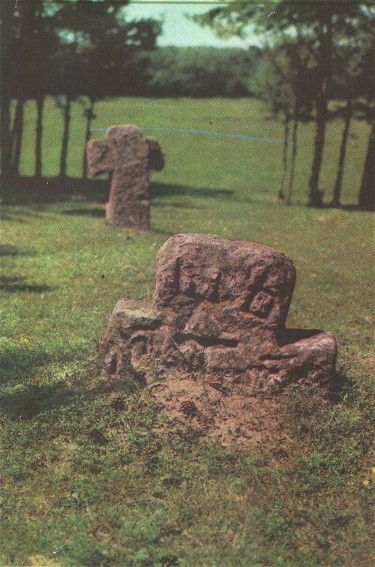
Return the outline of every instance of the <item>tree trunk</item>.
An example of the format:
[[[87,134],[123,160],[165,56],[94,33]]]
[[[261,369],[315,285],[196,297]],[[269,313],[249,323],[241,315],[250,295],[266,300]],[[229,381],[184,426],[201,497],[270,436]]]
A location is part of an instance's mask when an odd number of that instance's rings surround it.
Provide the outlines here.
[[[67,160],[69,137],[69,131],[70,121],[71,115],[70,117],[71,101],[67,95],[66,97],[64,109],[64,129],[63,134],[61,154],[60,161],[60,168],[59,177],[64,178],[66,177],[67,167]]]
[[[2,96],[1,107],[1,126],[0,131],[1,153],[1,169],[2,175],[5,179],[11,172],[11,146],[10,123],[10,99],[3,92]]]
[[[278,196],[280,200],[285,200],[285,184],[287,172],[288,162],[289,139],[290,133],[290,114],[286,110],[284,120],[284,140],[282,162],[282,173],[279,193]]]
[[[366,158],[364,168],[362,179],[358,205],[360,209],[364,210],[375,211],[375,112],[374,114],[373,125],[370,133]]]
[[[86,122],[85,143],[83,156],[82,167],[82,179],[87,179],[87,165],[86,148],[87,144],[90,139],[91,135],[91,127],[92,121],[95,117],[94,110],[94,102],[90,97],[90,104],[89,108],[85,110],[86,118]]]
[[[45,96],[41,96],[36,99],[37,111],[36,135],[35,150],[35,177],[39,179],[42,177],[42,145],[43,123],[44,97]]]
[[[298,147],[298,137],[299,115],[299,103],[297,100],[295,104],[294,115],[293,129],[292,140],[292,149],[291,164],[289,180],[287,197],[286,202],[288,205],[291,204],[291,200],[294,186],[295,171],[295,167],[297,155]]]
[[[309,206],[322,206],[323,193],[319,189],[320,174],[323,156],[329,96],[329,88],[332,71],[332,35],[333,31],[332,18],[330,7],[320,6],[318,18],[319,20],[319,65],[318,69],[319,77],[319,90],[316,105],[317,114],[316,117],[316,131],[314,145],[314,155],[309,184]]]
[[[345,122],[343,131],[342,136],[339,158],[337,174],[334,189],[333,196],[332,205],[337,207],[340,206],[340,202],[342,186],[345,160],[346,153],[352,115],[352,103],[351,98],[348,98],[347,103],[345,117]]]
[[[12,151],[10,125],[10,109],[11,97],[9,80],[11,76],[11,58],[12,28],[11,24],[13,15],[14,6],[13,2],[0,2],[0,11],[1,33],[2,40],[1,43],[0,58],[1,80],[0,79],[1,99],[0,122],[1,171],[1,173],[4,180],[11,172],[11,153]]]
[[[25,101],[21,99],[18,99],[15,113],[14,122],[12,133],[12,156],[11,167],[12,175],[19,176],[19,171],[23,132],[24,106]]]

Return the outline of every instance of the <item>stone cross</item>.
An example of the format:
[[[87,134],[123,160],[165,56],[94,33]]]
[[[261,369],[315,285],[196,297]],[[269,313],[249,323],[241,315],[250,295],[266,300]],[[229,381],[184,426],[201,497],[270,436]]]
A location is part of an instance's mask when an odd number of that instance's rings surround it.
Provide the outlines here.
[[[111,177],[111,184],[109,200],[106,206],[106,220],[108,224],[123,227],[136,227],[142,229],[148,229],[150,225],[149,175],[151,170],[160,171],[164,166],[164,158],[159,144],[156,140],[144,138],[139,128],[134,126],[116,126],[109,129],[107,138],[103,140],[90,140],[87,144],[87,151],[88,171],[90,176],[96,176],[108,173]]]
[[[106,377],[119,379],[131,376],[141,384],[147,384],[161,376],[192,374],[227,389],[229,384],[239,384],[254,394],[274,391],[292,382],[306,382],[316,385],[328,385],[333,378],[336,358],[336,341],[333,335],[323,331],[289,330],[284,327],[294,287],[296,274],[293,263],[286,255],[264,245],[243,241],[228,241],[215,236],[180,234],[170,238],[157,254],[156,287],[153,302],[149,303],[120,300],[113,311],[107,332],[100,346],[100,370]]]

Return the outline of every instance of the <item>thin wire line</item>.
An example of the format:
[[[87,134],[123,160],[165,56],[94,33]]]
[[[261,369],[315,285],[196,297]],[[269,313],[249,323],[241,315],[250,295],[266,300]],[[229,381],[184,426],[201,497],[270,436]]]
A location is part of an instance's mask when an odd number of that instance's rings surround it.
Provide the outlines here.
[[[186,134],[207,135],[223,138],[239,139],[243,140],[264,142],[278,144],[286,144],[285,140],[279,140],[270,138],[266,138],[243,135],[244,134],[233,134],[216,132],[204,130],[196,129],[188,129],[165,127],[146,127],[141,129],[144,131],[160,131],[182,133]],[[109,129],[109,127],[97,127],[91,129],[91,132],[107,132]]]

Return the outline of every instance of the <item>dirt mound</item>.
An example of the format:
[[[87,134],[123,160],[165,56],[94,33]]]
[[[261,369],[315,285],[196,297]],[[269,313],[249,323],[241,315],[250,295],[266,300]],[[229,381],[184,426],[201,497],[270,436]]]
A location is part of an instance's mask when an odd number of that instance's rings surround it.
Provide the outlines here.
[[[270,451],[277,456],[286,456],[288,435],[282,419],[280,400],[273,398],[261,398],[250,394],[248,390],[243,385],[223,384],[223,382],[210,382],[200,379],[195,379],[190,376],[179,376],[154,383],[147,388],[143,395],[150,396],[160,409],[155,426],[155,432],[162,434],[173,429],[186,429],[196,437],[206,441],[210,439],[227,447],[234,446],[245,448],[253,446],[263,447]]]

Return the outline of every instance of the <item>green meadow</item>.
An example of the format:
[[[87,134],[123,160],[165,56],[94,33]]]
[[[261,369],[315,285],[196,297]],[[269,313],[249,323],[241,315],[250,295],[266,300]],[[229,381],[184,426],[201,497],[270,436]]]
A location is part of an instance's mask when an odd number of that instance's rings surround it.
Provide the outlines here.
[[[257,201],[273,201],[279,189],[281,154],[281,145],[269,143],[169,132],[149,132],[144,134],[157,137],[163,145],[167,160],[167,167],[154,180],[175,186],[187,185],[193,188],[223,188],[235,191],[236,196]],[[106,127],[116,124],[136,124],[142,128],[165,127],[206,130],[226,134],[237,134],[279,140],[283,140],[283,128],[281,123],[270,115],[263,102],[253,99],[133,99],[125,98],[97,102],[94,128]],[[360,183],[368,137],[368,127],[364,121],[354,120],[351,129],[343,188],[342,204],[356,204]],[[47,99],[45,111],[43,150],[43,173],[45,177],[57,175],[63,126],[62,113],[52,99]],[[314,123],[300,124],[298,155],[294,201],[305,203],[313,149]],[[335,119],[328,122],[325,156],[322,172],[321,189],[325,191],[326,201],[330,200],[335,179],[343,124],[343,120]],[[68,161],[68,176],[81,176],[84,142],[84,119],[82,106],[76,102],[72,104],[71,133]],[[21,171],[21,175],[32,175],[34,170],[34,144],[35,106],[30,100],[27,106]],[[331,103],[333,112],[342,106],[338,103]]]
[[[293,205],[287,206],[277,202],[282,146],[278,144],[167,132],[148,132],[159,139],[166,157],[166,168],[153,176],[151,230],[146,233],[105,227],[103,214],[109,183],[104,179],[81,182],[84,124],[81,105],[73,104],[67,181],[63,187],[57,180],[62,128],[61,111],[48,99],[45,114],[43,149],[43,180],[39,185],[32,180],[35,112],[32,102],[27,103],[21,174],[25,177],[19,187],[4,187],[5,202],[2,207],[0,292],[2,296],[0,351],[1,383],[1,566],[67,567],[170,566],[318,567],[367,566],[374,565],[375,462],[373,448],[375,405],[373,366],[374,287],[374,214],[355,210],[368,135],[368,126],[358,118],[352,123],[341,208],[314,209],[305,207],[315,125],[301,124]],[[157,408],[140,402],[124,383],[122,407],[112,405],[109,390],[92,370],[97,344],[116,301],[122,297],[137,299],[153,296],[156,252],[170,235],[181,232],[213,233],[230,239],[255,240],[287,253],[297,265],[297,284],[288,319],[288,326],[327,329],[335,334],[339,343],[338,385],[332,405],[323,405],[308,388],[293,389],[282,405],[291,432],[287,455],[278,459],[265,448],[248,451],[199,443],[185,431],[174,431],[160,437],[151,430]],[[128,123],[146,127],[174,127],[282,139],[282,123],[270,116],[262,103],[254,100],[120,99],[98,103],[94,128]],[[329,203],[335,178],[342,124],[337,117],[329,122],[321,186]]]

